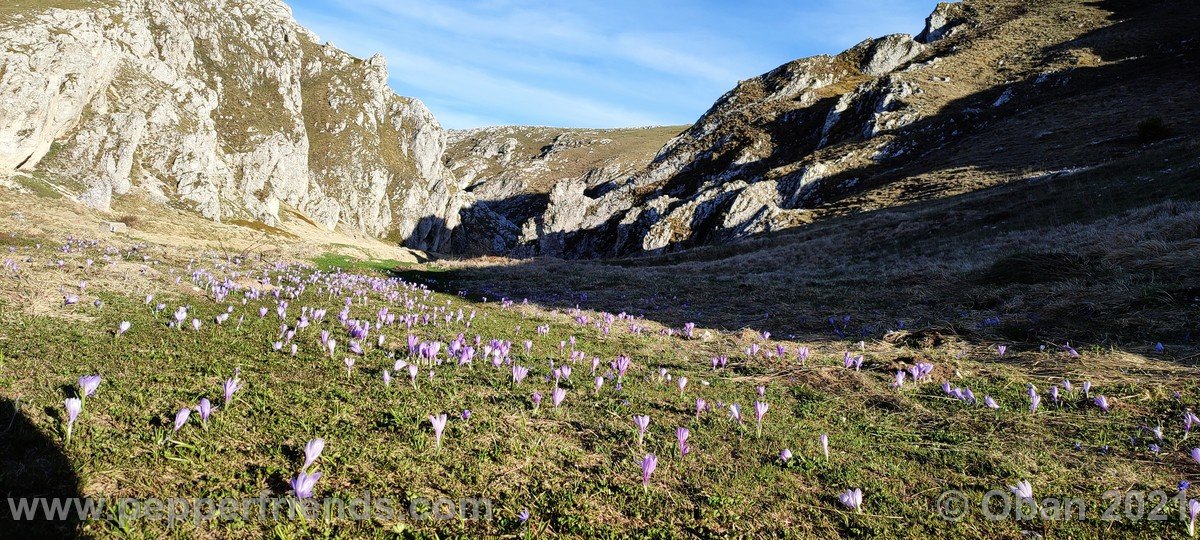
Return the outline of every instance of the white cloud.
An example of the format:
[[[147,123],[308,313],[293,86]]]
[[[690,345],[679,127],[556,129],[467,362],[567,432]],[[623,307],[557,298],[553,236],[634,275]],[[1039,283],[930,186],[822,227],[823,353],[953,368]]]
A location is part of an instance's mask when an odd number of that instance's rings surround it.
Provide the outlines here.
[[[737,5],[676,0],[649,2],[610,0],[600,3],[493,0],[433,1],[423,0],[293,0],[296,16],[323,37],[361,57],[381,51],[390,63],[393,84],[400,93],[423,99],[445,125],[452,127],[519,122],[556,125],[603,127],[691,122],[739,80],[754,76],[800,56],[834,52],[873,34],[918,30],[924,15],[912,15],[913,6],[934,4],[932,0],[821,0],[795,3],[761,0],[747,0]]]

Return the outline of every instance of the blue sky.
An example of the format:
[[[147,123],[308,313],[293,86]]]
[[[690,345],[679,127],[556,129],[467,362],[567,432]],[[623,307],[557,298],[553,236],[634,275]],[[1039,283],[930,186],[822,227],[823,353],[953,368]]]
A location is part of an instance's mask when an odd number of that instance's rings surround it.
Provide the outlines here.
[[[462,128],[510,124],[574,127],[617,127],[692,123],[739,80],[755,76],[796,58],[842,50],[866,38],[892,33],[917,33],[935,4],[934,0],[693,0],[532,1],[528,0],[288,0],[298,20],[326,41],[363,58],[379,52],[387,58],[393,88],[400,94],[422,99],[446,128]]]

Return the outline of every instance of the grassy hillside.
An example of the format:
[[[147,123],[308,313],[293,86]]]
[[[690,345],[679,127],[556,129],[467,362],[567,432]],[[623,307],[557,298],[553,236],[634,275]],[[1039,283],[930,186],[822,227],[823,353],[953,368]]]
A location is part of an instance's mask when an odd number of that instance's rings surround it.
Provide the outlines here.
[[[0,387],[7,401],[0,411],[19,428],[3,441],[0,481],[8,493],[39,496],[253,498],[263,494],[295,501],[288,484],[302,464],[305,442],[318,437],[327,445],[312,469],[324,473],[314,490],[319,499],[356,497],[366,490],[423,514],[437,498],[488,498],[492,503],[492,518],[436,520],[406,517],[358,522],[322,514],[264,523],[248,520],[167,523],[146,518],[88,521],[79,530],[95,537],[464,537],[484,534],[526,536],[733,536],[760,535],[909,537],[915,534],[1018,538],[1028,531],[1073,538],[1176,534],[1183,527],[1173,505],[1159,522],[1136,516],[1110,523],[1098,517],[1110,490],[1176,492],[1177,481],[1197,475],[1178,419],[1197,402],[1196,371],[1183,347],[1172,342],[1161,355],[1142,348],[1122,350],[1076,342],[1077,356],[1057,344],[1040,351],[1035,343],[970,339],[948,330],[901,332],[882,337],[798,338],[697,327],[690,339],[655,322],[659,312],[605,324],[606,315],[434,293],[372,272],[370,261],[348,274],[172,250],[76,240],[39,246],[12,244],[18,270],[5,269],[0,334]],[[1032,481],[1038,496],[1073,496],[1088,501],[1088,515],[1081,520],[987,521],[977,509],[958,522],[938,517],[942,491],[953,488],[972,501],[1022,480]],[[426,341],[511,339],[513,352],[495,368],[480,348],[467,366],[442,352],[434,364],[408,353],[405,335]],[[63,399],[76,394],[76,378],[95,372],[104,378],[66,439]],[[351,299],[346,319],[372,322],[362,356],[348,351],[347,326],[338,321],[343,295]],[[218,407],[205,425],[195,412],[176,432],[176,411],[192,406],[205,397]],[[999,411],[949,397],[942,382],[997,400]],[[933,364],[932,374],[894,388],[894,373],[920,362]],[[428,315],[409,331],[403,323],[375,326],[383,306],[399,317]],[[854,487],[865,492],[861,513],[840,505],[838,494]],[[440,414],[450,417],[439,450],[427,417]],[[403,273],[441,290],[450,286],[438,272]],[[1079,388],[1086,381],[1111,403],[1104,413]],[[657,467],[643,488],[640,462],[647,453],[658,456]],[[1028,412],[1027,383],[1047,396],[1037,413]],[[304,328],[294,324],[307,307],[330,310]],[[236,376],[244,387],[224,401],[221,382]],[[642,413],[652,418],[642,443],[631,417]],[[1076,386],[1053,401],[1048,392],[1066,377]],[[688,454],[680,458],[676,427],[689,429]],[[633,365],[618,379],[611,363],[628,354]],[[51,525],[24,523],[36,535],[63,535]],[[510,364],[531,368],[525,381],[513,384]],[[1164,425],[1166,442],[1157,442],[1142,426]],[[398,360],[420,366],[414,379],[392,365]],[[318,339],[323,330],[337,341],[332,357]],[[864,357],[861,369],[843,367],[844,354]],[[283,317],[272,293],[277,287],[289,300]],[[768,403],[759,433],[753,403]],[[182,306],[187,312],[181,328],[173,328],[173,313]],[[595,356],[603,386],[595,391],[591,364]],[[551,404],[555,387],[567,391],[559,408]],[[549,366],[574,368],[556,381]],[[65,306],[54,289],[80,298]],[[714,369],[709,359],[726,355],[729,363]],[[280,334],[281,323],[297,332],[292,340]],[[731,417],[731,404],[739,404],[742,420]]]
[[[473,150],[482,143],[497,142],[502,144],[507,138],[515,141],[511,161],[505,163],[496,159],[483,160],[485,166],[474,175],[482,181],[519,179],[525,183],[525,193],[547,193],[555,182],[567,178],[582,178],[591,171],[615,164],[620,171],[630,172],[646,166],[666,142],[683,130],[685,126],[666,126],[619,129],[579,129],[515,126],[452,132],[446,155],[447,164],[453,167],[460,167],[469,161]],[[560,138],[564,145],[555,147],[555,141]]]
[[[853,330],[875,336],[903,321],[908,327],[951,324],[955,331],[1033,341],[1075,339],[1146,343],[1169,339],[1188,344],[1200,329],[1195,327],[1200,291],[1195,290],[1200,196],[1200,148],[1193,139],[1183,138],[1147,146],[1142,151],[1104,166],[1068,174],[1048,175],[942,198],[860,213],[833,214],[795,229],[725,245],[693,249],[675,254],[600,262],[534,261],[466,261],[446,266],[458,287],[491,296],[525,297],[550,305],[655,314],[665,324],[679,325],[689,321],[730,330],[751,327],[786,334],[829,336],[829,318],[853,314]],[[1001,322],[979,328],[989,318]]]

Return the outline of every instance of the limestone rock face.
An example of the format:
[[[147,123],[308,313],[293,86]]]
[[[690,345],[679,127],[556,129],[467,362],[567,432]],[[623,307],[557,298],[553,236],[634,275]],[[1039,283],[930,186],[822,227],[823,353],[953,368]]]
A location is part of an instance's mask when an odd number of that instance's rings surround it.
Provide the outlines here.
[[[538,255],[571,256],[575,249],[565,243],[566,238],[585,226],[588,218],[583,214],[595,194],[611,189],[620,180],[646,166],[665,142],[680,132],[682,127],[663,127],[620,129],[576,129],[506,126],[451,132],[445,163],[466,187],[469,197],[462,212],[461,227],[452,234],[453,251],[465,254],[504,254],[524,257]]]
[[[966,0],[938,5],[916,38],[901,33],[865,40],[839,54],[798,59],[736,84],[692,125],[671,133],[638,165],[615,147],[629,135],[558,131],[534,137],[535,128],[496,128],[455,135],[446,163],[469,181],[471,220],[496,234],[477,234],[483,251],[519,256],[606,257],[653,254],[734,241],[850,212],[882,209],[1008,181],[1032,167],[1075,168],[1104,157],[1086,149],[1099,142],[1057,126],[1104,124],[1119,132],[1164,103],[1134,99],[1099,73],[1120,69],[1104,62],[1143,62],[1158,75],[1148,79],[1172,96],[1183,85],[1177,67],[1195,59],[1193,9],[1162,10],[1133,3],[1081,4],[1069,1]],[[1093,115],[1075,96],[1082,92],[1122,107],[1123,115]],[[605,162],[579,168],[589,153],[605,156]],[[1076,82],[1090,72],[1088,87]],[[1027,163],[1028,156],[1037,156],[1041,164]]]
[[[949,35],[960,24],[966,19],[965,11],[966,5],[960,2],[942,2],[937,4],[936,8],[926,19],[925,28],[916,39],[923,43],[932,43]]]
[[[455,179],[442,162],[447,135],[421,102],[395,95],[389,87],[383,57],[361,60],[326,44],[297,24],[282,0],[94,0],[87,6],[70,9],[27,8],[0,18],[0,175],[33,168],[50,173],[85,205],[108,210],[114,198],[138,190],[163,203],[189,208],[213,220],[240,218],[276,224],[285,206],[331,228],[339,225],[400,240],[412,247],[437,250],[447,244],[464,199]]]
[[[909,35],[903,34],[894,34],[875,40],[869,40],[865,44],[868,52],[861,69],[865,74],[873,76],[881,76],[892,71],[911,60],[921,53],[924,46]]]
[[[880,135],[918,121],[922,113],[907,102],[922,91],[915,78],[901,74],[902,69],[926,52],[926,46],[901,33],[863,42],[838,55],[795,60],[758,77],[743,81],[714,104],[695,124],[667,143],[645,168],[615,181],[611,188],[590,198],[580,191],[551,199],[544,214],[572,227],[557,226],[553,246],[543,245],[543,253],[574,257],[598,257],[657,252],[706,243],[718,242],[792,226],[808,219],[803,206],[810,188],[825,177],[870,160],[886,142]],[[837,159],[822,158],[819,151],[836,145],[840,150]]]

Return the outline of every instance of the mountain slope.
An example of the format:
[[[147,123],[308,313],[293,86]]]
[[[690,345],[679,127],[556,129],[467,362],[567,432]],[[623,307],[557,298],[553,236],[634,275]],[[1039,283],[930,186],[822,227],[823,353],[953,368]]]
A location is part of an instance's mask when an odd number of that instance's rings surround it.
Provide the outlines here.
[[[1194,27],[1200,22],[1200,10],[1195,3],[1166,2],[970,0],[938,6],[917,38],[899,34],[865,41],[840,54],[795,60],[763,75],[739,83],[692,126],[667,144],[647,167],[593,192],[566,191],[551,200],[544,215],[556,217],[556,231],[544,231],[541,254],[570,257],[605,257],[671,251],[738,239],[799,226],[825,217],[957,194],[1018,179],[1066,173],[1098,165],[1138,148],[1137,124],[1161,116],[1167,127],[1157,136],[1195,136],[1197,128]]]
[[[273,225],[279,221],[281,207],[291,207],[327,227],[344,226],[425,249],[438,249],[450,239],[444,229],[456,227],[461,190],[442,162],[446,134],[421,102],[395,95],[388,86],[384,60],[378,56],[363,61],[325,43],[296,23],[283,1],[213,0],[174,2],[166,0],[16,0],[0,10],[0,174],[30,181],[21,171],[94,208],[109,209],[113,198],[135,192],[165,204],[191,209],[211,219],[247,218]]]
[[[461,254],[509,253],[518,256],[553,250],[540,244],[553,238],[546,232],[556,230],[554,216],[544,214],[551,198],[568,192],[593,190],[627,176],[647,166],[661,146],[686,127],[677,126],[619,129],[572,129],[541,127],[506,126],[451,132],[445,158],[446,164],[469,192],[468,208],[462,212],[462,227],[453,233],[453,250]]]

